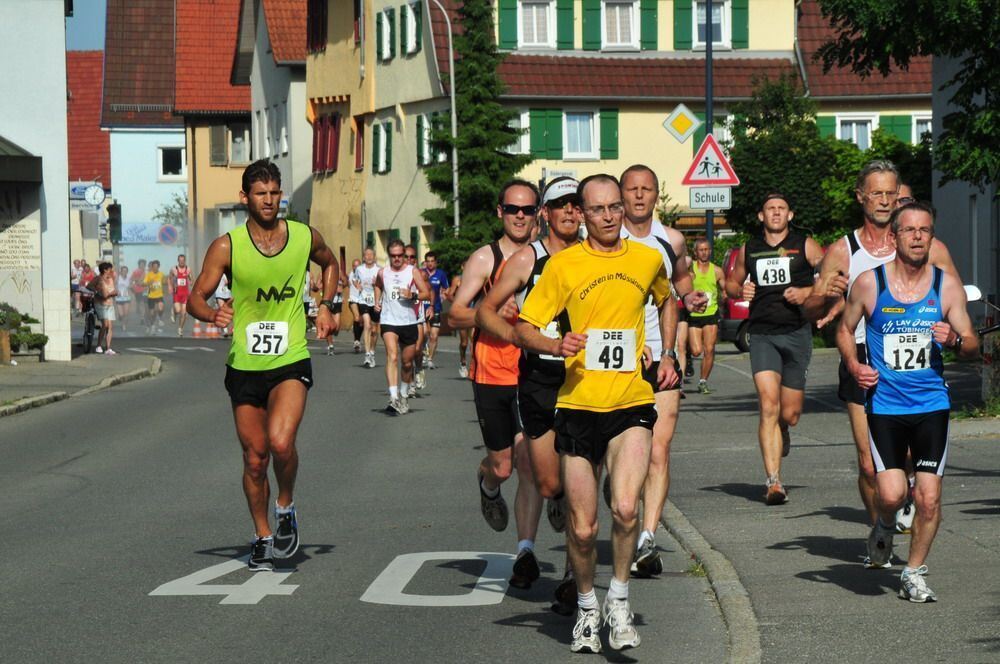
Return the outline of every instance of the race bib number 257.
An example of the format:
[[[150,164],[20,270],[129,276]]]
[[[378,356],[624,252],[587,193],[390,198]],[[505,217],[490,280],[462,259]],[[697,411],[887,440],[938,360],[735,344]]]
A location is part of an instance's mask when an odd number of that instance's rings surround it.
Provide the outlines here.
[[[288,341],[288,321],[259,321],[248,324],[246,328],[246,346],[248,354],[255,355],[281,356],[286,352]]]

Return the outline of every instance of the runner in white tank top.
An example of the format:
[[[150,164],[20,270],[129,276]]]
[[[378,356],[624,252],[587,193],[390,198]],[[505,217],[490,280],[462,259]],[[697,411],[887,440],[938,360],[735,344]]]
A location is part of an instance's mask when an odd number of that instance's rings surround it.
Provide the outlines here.
[[[392,240],[388,247],[390,265],[380,271],[374,285],[375,309],[380,315],[381,333],[386,349],[386,374],[390,398],[386,411],[395,414],[409,413],[408,399],[414,372],[414,358],[417,352],[418,330],[416,307],[419,301],[428,301],[431,296],[430,285],[421,271],[406,263],[403,243],[399,240]],[[402,363],[401,386],[398,362],[401,357]]]

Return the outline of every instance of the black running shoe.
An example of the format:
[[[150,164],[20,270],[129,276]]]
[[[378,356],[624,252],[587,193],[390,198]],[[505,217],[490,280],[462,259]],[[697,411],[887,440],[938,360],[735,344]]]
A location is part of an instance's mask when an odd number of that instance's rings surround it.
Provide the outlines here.
[[[686,359],[685,376],[689,378],[694,376],[694,372],[693,361],[691,356],[687,354]]]
[[[281,513],[275,512],[277,527],[274,536],[274,556],[277,558],[288,558],[292,556],[296,553],[299,546],[299,539],[296,510],[293,505],[289,511]]]
[[[786,457],[789,455],[791,443],[790,432],[788,428],[781,428],[782,444],[782,457]]]
[[[507,526],[509,518],[509,512],[507,504],[500,492],[498,487],[497,496],[491,497],[487,496],[482,487],[483,474],[477,473],[477,482],[481,499],[481,512],[488,525],[496,531],[501,532],[505,530]]]
[[[634,575],[640,578],[649,578],[661,574],[663,569],[661,560],[658,552],[656,548],[655,541],[651,539],[646,539],[641,547],[637,550],[632,564],[631,571]]]
[[[249,571],[271,571],[274,569],[273,562],[273,537],[257,537],[252,544],[248,565]]]
[[[540,577],[540,569],[536,558],[533,552],[529,549],[524,549],[517,558],[513,566],[513,571],[509,581],[510,585],[516,588],[524,590],[529,589],[533,583]]]
[[[578,599],[577,588],[576,582],[571,569],[568,568],[562,580],[557,586],[554,592],[554,600],[551,606],[551,610],[559,615],[566,616],[572,615],[576,611]]]

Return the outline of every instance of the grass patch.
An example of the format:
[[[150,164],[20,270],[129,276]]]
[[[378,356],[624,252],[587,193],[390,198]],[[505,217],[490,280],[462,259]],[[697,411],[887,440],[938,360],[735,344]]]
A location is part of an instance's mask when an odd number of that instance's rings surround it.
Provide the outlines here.
[[[1000,397],[994,397],[981,405],[975,406],[965,406],[960,410],[953,413],[952,417],[959,420],[966,419],[1000,417]]]
[[[686,571],[686,573],[692,576],[697,577],[701,577],[703,578],[707,576],[707,572],[704,566],[701,562],[693,559]]]

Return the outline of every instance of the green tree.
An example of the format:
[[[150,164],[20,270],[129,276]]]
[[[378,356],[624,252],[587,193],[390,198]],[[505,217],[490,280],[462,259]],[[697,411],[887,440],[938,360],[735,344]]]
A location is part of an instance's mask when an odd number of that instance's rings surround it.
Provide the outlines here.
[[[955,60],[956,73],[941,89],[955,110],[942,118],[943,129],[935,146],[936,167],[943,173],[945,181],[962,180],[980,186],[1000,180],[1000,75],[1000,0],[819,0],[823,14],[837,31],[837,36],[818,50],[827,71],[834,67],[848,67],[863,78],[877,72],[886,77],[894,65],[905,70],[913,57],[928,55]]]
[[[470,253],[476,248],[495,239],[501,230],[496,214],[496,199],[499,185],[512,177],[531,161],[531,156],[508,153],[520,132],[510,126],[518,113],[501,105],[498,100],[505,89],[497,71],[503,58],[496,46],[492,4],[486,0],[466,0],[459,9],[460,19],[454,42],[456,57],[455,67],[459,174],[460,233],[456,238],[453,229],[453,205],[450,121],[446,113],[441,115],[432,132],[432,142],[435,152],[443,153],[447,158],[425,168],[429,189],[441,198],[444,206],[423,211],[423,218],[433,224],[435,238],[432,247],[447,270],[457,272]]]
[[[741,185],[734,188],[732,206],[727,215],[728,224],[737,232],[755,232],[759,228],[757,214],[761,200],[770,192],[779,191],[788,196],[796,212],[795,224],[814,232],[826,230],[831,220],[820,186],[835,164],[829,145],[820,137],[815,121],[815,102],[802,96],[795,77],[783,76],[777,80],[755,79],[752,99],[734,105],[729,153],[734,169],[741,177]]]
[[[188,200],[186,192],[180,193],[175,192],[171,194],[170,201],[162,205],[156,210],[152,216],[153,220],[158,222],[162,225],[173,225],[178,229],[179,233],[177,244],[182,245],[186,243],[186,234],[188,230]]]

